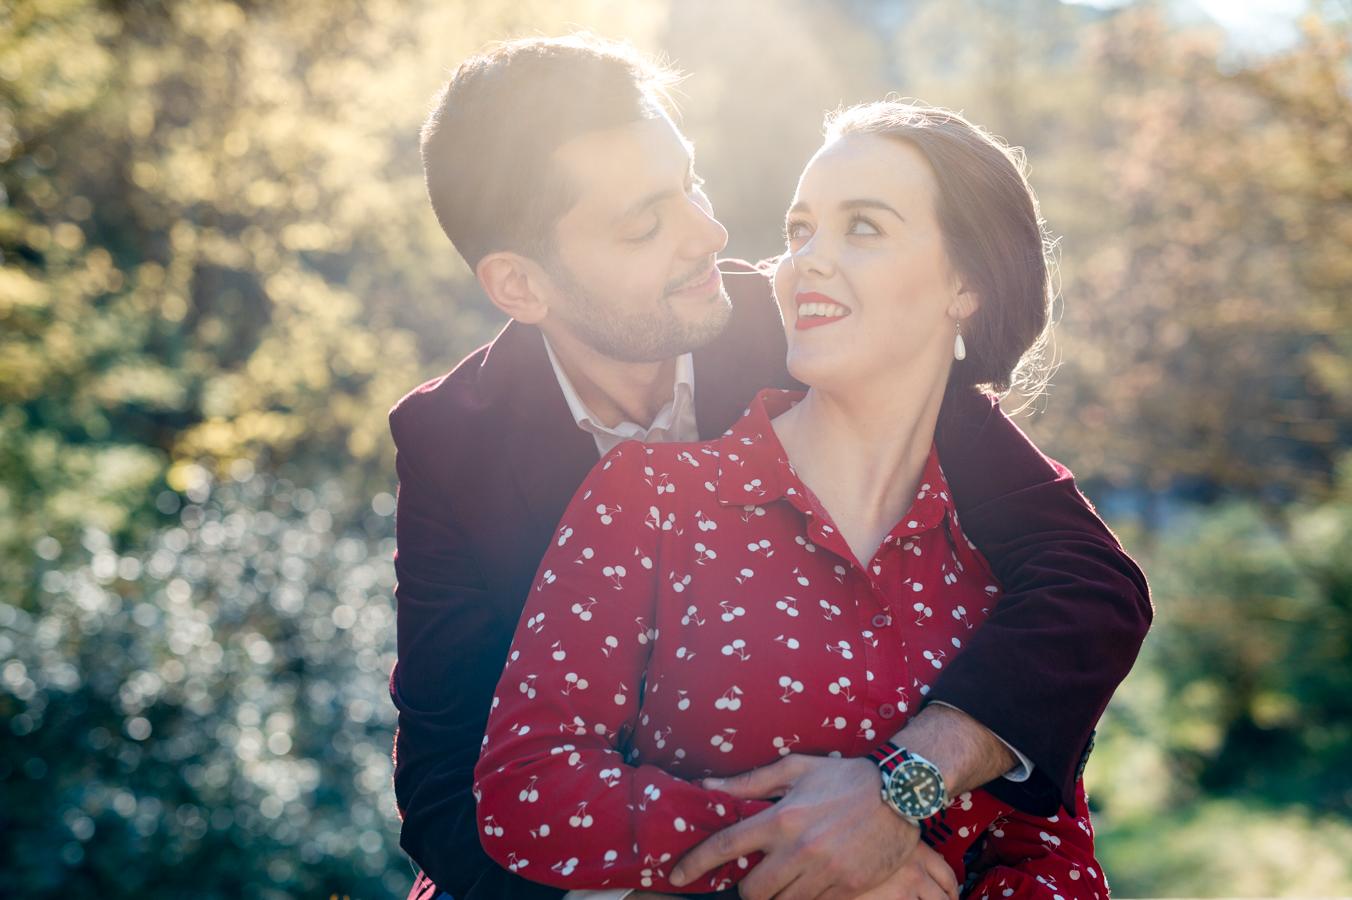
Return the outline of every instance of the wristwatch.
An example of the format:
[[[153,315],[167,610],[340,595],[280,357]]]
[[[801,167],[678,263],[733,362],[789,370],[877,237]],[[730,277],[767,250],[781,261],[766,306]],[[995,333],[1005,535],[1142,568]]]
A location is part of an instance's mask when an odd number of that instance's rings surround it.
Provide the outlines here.
[[[879,767],[883,779],[882,799],[903,818],[919,828],[921,838],[932,847],[946,840],[954,832],[944,823],[949,803],[947,791],[941,772],[936,765],[924,758],[892,743],[888,742],[868,756]]]

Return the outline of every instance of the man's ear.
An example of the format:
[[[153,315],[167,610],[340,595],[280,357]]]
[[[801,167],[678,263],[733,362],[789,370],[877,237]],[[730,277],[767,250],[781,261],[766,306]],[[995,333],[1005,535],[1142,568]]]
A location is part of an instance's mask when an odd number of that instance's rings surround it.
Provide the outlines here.
[[[515,320],[528,324],[535,324],[544,319],[548,311],[548,300],[542,290],[547,282],[543,271],[536,262],[520,254],[509,251],[499,251],[484,256],[476,266],[476,276],[487,296],[494,305]]]

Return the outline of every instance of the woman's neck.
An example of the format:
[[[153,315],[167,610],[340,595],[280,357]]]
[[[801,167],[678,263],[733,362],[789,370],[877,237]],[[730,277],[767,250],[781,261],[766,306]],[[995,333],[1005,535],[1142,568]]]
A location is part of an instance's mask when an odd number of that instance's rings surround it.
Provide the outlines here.
[[[922,385],[910,380],[912,390],[878,389],[835,393],[812,388],[802,402],[773,421],[773,427],[799,477],[823,505],[860,564],[865,566],[875,555],[884,538],[910,508],[929,457],[947,375],[946,365],[941,378]]]

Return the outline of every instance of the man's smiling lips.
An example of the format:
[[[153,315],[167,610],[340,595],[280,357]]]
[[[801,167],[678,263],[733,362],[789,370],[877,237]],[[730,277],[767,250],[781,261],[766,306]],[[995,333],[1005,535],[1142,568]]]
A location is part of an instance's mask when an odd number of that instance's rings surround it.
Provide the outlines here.
[[[796,330],[805,330],[838,321],[850,315],[850,310],[821,293],[798,293],[795,298],[797,305],[797,317],[794,326]]]
[[[721,282],[722,274],[715,264],[709,273],[696,282],[671,293],[673,295],[701,295],[716,290]]]

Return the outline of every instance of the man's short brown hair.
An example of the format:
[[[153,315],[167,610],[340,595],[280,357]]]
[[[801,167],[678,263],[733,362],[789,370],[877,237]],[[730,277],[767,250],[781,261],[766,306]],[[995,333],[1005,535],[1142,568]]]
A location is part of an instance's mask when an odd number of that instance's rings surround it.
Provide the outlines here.
[[[442,227],[472,269],[486,254],[509,249],[543,262],[553,254],[553,227],[577,200],[553,161],[554,150],[573,137],[657,116],[678,73],[667,66],[642,54],[631,45],[583,33],[561,38],[535,38],[510,41],[465,60],[433,99],[433,108],[421,132],[421,151],[430,201]]]

